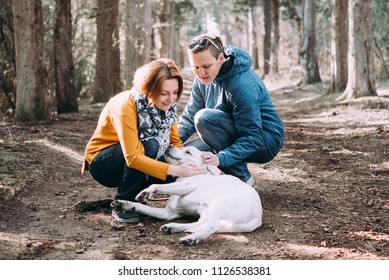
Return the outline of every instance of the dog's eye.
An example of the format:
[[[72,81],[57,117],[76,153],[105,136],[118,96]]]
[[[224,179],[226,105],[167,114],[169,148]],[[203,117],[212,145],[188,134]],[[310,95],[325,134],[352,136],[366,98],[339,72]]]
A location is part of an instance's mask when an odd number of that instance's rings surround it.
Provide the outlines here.
[[[186,150],[188,151],[185,151],[185,154],[192,155],[190,151]]]

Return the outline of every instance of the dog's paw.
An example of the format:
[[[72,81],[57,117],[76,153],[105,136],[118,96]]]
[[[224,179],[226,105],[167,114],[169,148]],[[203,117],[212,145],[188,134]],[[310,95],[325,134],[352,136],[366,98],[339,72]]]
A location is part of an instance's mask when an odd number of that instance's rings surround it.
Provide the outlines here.
[[[150,196],[148,192],[144,190],[145,191],[142,191],[135,197],[136,201],[137,201],[143,204],[147,204],[147,200],[151,197]]]
[[[130,201],[118,200],[114,200],[111,204],[112,209],[113,209],[118,212],[127,211],[134,211],[136,207],[134,203]]]
[[[160,227],[160,229],[163,233],[168,234],[173,234],[174,232],[174,231],[171,227],[164,225]]]
[[[199,240],[198,239],[187,236],[187,237],[180,238],[180,243],[181,243],[187,246],[193,246],[198,244],[199,242]]]
[[[156,191],[156,185],[152,184],[154,185],[151,185],[147,188],[141,191],[135,198],[138,202],[145,204],[147,204],[147,201],[152,198],[153,195]]]
[[[115,209],[117,211],[124,211],[123,204],[120,200],[115,200],[109,205],[113,208],[111,209]]]

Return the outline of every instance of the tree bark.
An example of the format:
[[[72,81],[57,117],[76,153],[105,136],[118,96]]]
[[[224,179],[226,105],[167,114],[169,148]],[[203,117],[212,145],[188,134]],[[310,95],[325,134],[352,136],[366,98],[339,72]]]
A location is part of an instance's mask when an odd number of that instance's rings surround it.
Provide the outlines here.
[[[97,11],[97,43],[96,66],[95,83],[92,103],[103,102],[107,102],[110,97],[117,93],[118,82],[120,84],[120,66],[115,65],[118,61],[117,51],[119,46],[119,39],[115,37],[118,35],[118,19],[117,15],[118,5],[118,0],[98,0]],[[117,71],[119,71],[119,76],[117,72]]]
[[[252,50],[253,68],[255,69],[259,69],[259,58],[258,47],[257,24],[258,26],[255,10],[256,12],[256,6],[254,5],[252,5],[249,12],[251,13],[252,27],[252,35],[251,35],[253,39]]]
[[[162,0],[160,4],[160,14],[159,18],[160,30],[161,43],[160,50],[160,57],[166,57],[170,55],[171,44],[172,32],[173,27],[172,24],[172,5],[171,0]]]
[[[15,59],[14,28],[13,26],[12,0],[6,0],[0,2],[0,23],[0,71],[1,75],[0,82],[0,118],[7,114],[13,118],[15,111],[15,102],[16,86],[14,81],[16,80]]]
[[[120,92],[122,88],[121,79],[121,71],[120,48],[119,25],[119,0],[111,0],[112,9],[111,16],[111,22],[113,29],[112,35],[111,56],[111,69],[112,91],[114,95]]]
[[[343,94],[337,99],[338,101],[347,100],[364,96],[376,96],[377,94],[375,87],[374,70],[373,32],[371,18],[371,0],[349,0],[349,4],[348,8],[349,12],[349,36],[348,59],[348,80],[346,88]]]
[[[279,0],[272,0],[272,15],[273,29],[272,27],[273,32],[272,49],[271,63],[272,67],[272,72],[277,73],[278,73],[279,69],[278,62],[279,42],[280,38],[279,19],[279,11],[280,7]]]
[[[125,65],[125,74],[126,88],[132,87],[132,81],[137,68],[150,61],[151,57],[151,50],[153,49],[151,45],[152,32],[151,23],[152,12],[151,7],[151,0],[127,0],[126,5],[126,19],[127,17],[126,26],[126,49],[125,54],[127,63]]]
[[[300,51],[301,62],[303,74],[303,84],[311,84],[316,83],[321,81],[318,64],[316,49],[316,33],[315,26],[316,12],[315,5],[313,0],[305,0],[304,3],[303,29],[303,34],[302,47]]]
[[[299,41],[298,44],[298,49],[300,50],[302,47],[302,40],[303,36],[302,25],[302,17],[301,13],[297,7],[295,1],[291,1],[290,3],[291,7],[291,11],[293,14],[296,22],[298,34]],[[298,57],[298,62],[299,66],[301,64],[300,55]]]
[[[168,39],[169,41],[170,39],[170,44],[169,42],[170,47],[168,50],[168,58],[173,59],[171,60],[177,61],[178,54],[179,50],[179,38],[178,29],[180,28],[175,25],[174,14],[175,16],[176,12],[177,5],[175,1],[172,1],[170,5],[171,5],[171,7],[169,17],[170,35]]]
[[[327,93],[332,93],[339,92],[345,90],[347,83],[347,57],[348,45],[347,22],[347,17],[348,9],[348,5],[347,1],[341,0],[332,0],[333,8],[331,21],[332,25],[331,38],[331,83]]]
[[[54,65],[55,85],[57,108],[57,114],[73,112],[78,112],[78,107],[77,96],[74,85],[74,73],[72,57],[72,34],[71,11],[71,0],[56,0],[56,15],[54,33]]]
[[[270,70],[271,49],[271,43],[272,23],[272,0],[265,0],[264,3],[264,27],[265,31],[264,40],[264,73],[263,77],[264,76],[268,75]]]
[[[13,3],[14,27],[15,33],[15,51],[17,79],[17,91],[15,119],[24,122],[40,120],[46,120],[48,117],[48,111],[46,90],[46,86],[45,82],[47,77],[47,71],[43,63],[44,43],[44,29],[42,11],[42,5],[41,0],[15,0]]]

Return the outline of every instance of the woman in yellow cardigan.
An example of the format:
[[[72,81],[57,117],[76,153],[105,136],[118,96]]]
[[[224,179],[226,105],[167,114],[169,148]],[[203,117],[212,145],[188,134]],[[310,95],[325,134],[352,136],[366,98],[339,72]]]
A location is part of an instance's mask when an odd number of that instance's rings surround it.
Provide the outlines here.
[[[96,129],[86,147],[84,163],[82,169],[82,173],[88,170],[93,178],[103,186],[119,188],[114,199],[134,201],[136,195],[143,189],[147,187],[152,183],[164,181],[170,182],[174,180],[173,177],[180,177],[191,176],[206,173],[205,169],[201,167],[190,165],[173,166],[166,163],[163,156],[166,149],[170,144],[182,148],[182,143],[178,135],[177,121],[176,102],[180,97],[183,91],[183,79],[179,70],[175,63],[169,59],[157,59],[137,69],[134,78],[134,86],[131,90],[122,92],[111,98],[104,108],[100,115]],[[140,221],[139,215],[134,212],[118,212],[113,210],[112,215],[117,221],[127,223],[136,223]]]

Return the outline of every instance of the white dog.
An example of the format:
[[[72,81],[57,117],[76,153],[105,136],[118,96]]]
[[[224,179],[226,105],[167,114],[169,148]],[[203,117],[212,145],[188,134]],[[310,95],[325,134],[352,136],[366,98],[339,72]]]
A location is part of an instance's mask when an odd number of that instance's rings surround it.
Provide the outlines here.
[[[209,174],[178,178],[175,183],[165,184],[154,184],[140,192],[136,197],[137,201],[146,202],[154,193],[171,195],[165,208],[155,208],[140,203],[120,200],[116,200],[111,204],[117,211],[127,211],[131,210],[143,214],[165,220],[171,220],[186,216],[200,216],[198,222],[184,224],[178,223],[170,223],[162,226],[161,230],[165,233],[189,232],[192,233],[179,240],[186,245],[193,245],[213,234],[219,232],[251,232],[262,225],[262,208],[260,198],[256,190],[236,177],[229,175],[220,175],[221,171],[215,166],[208,166]],[[185,147],[181,149],[169,147],[165,154],[166,161],[171,164],[177,165],[191,162],[200,165],[204,164],[200,151],[194,147]]]

